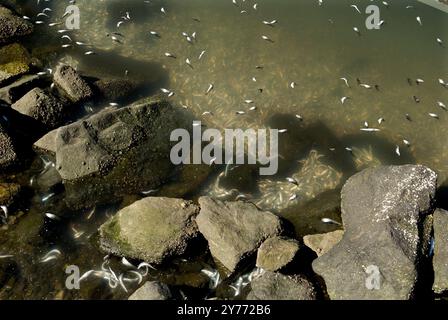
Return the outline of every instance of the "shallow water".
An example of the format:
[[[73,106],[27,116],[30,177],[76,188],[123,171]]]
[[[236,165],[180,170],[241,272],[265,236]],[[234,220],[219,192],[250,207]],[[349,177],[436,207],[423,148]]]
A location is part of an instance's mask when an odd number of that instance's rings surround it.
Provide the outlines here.
[[[58,55],[49,55],[45,61],[52,68],[62,56],[65,61],[76,62],[78,69],[89,75],[114,74],[139,79],[157,78],[161,86],[173,91],[172,104],[186,106],[209,127],[241,129],[271,127],[289,130],[280,137],[281,170],[277,176],[266,178],[255,177],[245,190],[242,185],[248,175],[243,171],[223,178],[221,170],[197,193],[234,200],[243,194],[264,209],[274,211],[287,217],[303,232],[328,231],[328,226],[322,226],[320,220],[324,216],[302,213],[308,202],[337,191],[349,175],[365,167],[381,164],[418,163],[427,165],[438,172],[442,184],[448,176],[448,113],[436,105],[438,100],[448,106],[448,90],[438,83],[439,77],[448,83],[448,14],[415,1],[393,1],[388,8],[379,1],[324,1],[322,7],[314,0],[279,0],[239,1],[236,7],[231,0],[143,1],[105,0],[99,1],[77,0],[81,13],[81,29],[70,33],[72,39],[89,43],[88,47],[62,50],[57,28],[38,27],[37,44],[43,38],[48,39],[48,45],[58,48]],[[65,265],[78,264],[86,271],[101,266],[103,255],[95,249],[94,239],[97,226],[119,208],[122,204],[97,209],[93,221],[64,221],[57,225],[34,227],[35,235],[29,235],[18,250],[28,257],[21,262],[31,265],[27,274],[9,282],[9,289],[0,289],[0,297],[15,298],[126,297],[122,289],[109,290],[106,283],[93,284],[91,289],[74,293],[64,289]],[[0,233],[2,254],[9,246],[13,251],[22,226],[33,225],[33,219],[44,220],[44,212],[58,213],[67,209],[60,205],[58,196],[43,204],[38,195],[31,202],[29,211],[16,226]],[[152,275],[174,284],[182,283],[179,274],[186,274],[186,281],[202,281],[195,278],[206,264],[202,257],[199,262],[187,263],[180,261],[181,267],[171,266]],[[380,30],[366,30],[365,24],[366,15],[358,13],[349,6],[355,2],[362,12],[368,4],[377,4],[381,10],[381,16],[386,22]],[[45,253],[55,247],[62,248],[65,256],[49,266],[36,263]],[[52,3],[54,21],[64,13],[66,4],[62,2]],[[106,34],[119,31],[123,36],[121,44],[112,41]],[[365,122],[381,132],[369,133],[360,131]],[[337,208],[330,207],[324,214],[338,220]],[[294,176],[300,183],[295,187],[285,181],[285,176]],[[128,11],[131,19],[117,28],[116,24]],[[29,13],[37,8],[33,0],[24,4]],[[357,77],[362,82],[379,88],[366,89],[357,85]],[[196,39],[189,43],[183,33],[196,33]],[[77,239],[72,238],[78,228],[87,232]],[[83,52],[92,49],[99,53],[94,56],[84,56]],[[262,21],[279,20],[274,26],[263,25]],[[205,94],[210,83],[215,87],[210,94]],[[344,96],[351,97],[343,105],[339,100]],[[160,91],[158,87],[150,87],[147,93]],[[346,86],[340,77],[347,77],[350,87]],[[436,42],[437,37],[447,44],[443,47]],[[438,113],[439,119],[431,118],[428,113]],[[262,40],[261,35],[267,35],[273,42]],[[157,31],[160,37],[151,36],[149,31]],[[417,15],[423,19],[422,27],[416,20]],[[172,53],[176,58],[164,57],[166,52]],[[419,85],[414,82],[421,77],[425,82]],[[22,179],[27,180],[32,174],[28,171]],[[355,26],[359,28],[360,36],[352,30]],[[36,173],[42,169],[36,160]],[[411,142],[410,146],[404,145],[403,138]],[[422,102],[416,103],[412,96],[417,96]],[[237,115],[235,111],[246,111],[245,115]],[[288,200],[294,194],[299,196],[296,200]],[[401,151],[401,157],[396,154],[397,145]],[[259,3],[257,11],[252,7],[255,2]],[[254,100],[253,104],[246,104],[244,100]],[[189,57],[192,67],[184,62]],[[167,14],[159,12],[163,5]],[[201,60],[198,56],[205,50]]]

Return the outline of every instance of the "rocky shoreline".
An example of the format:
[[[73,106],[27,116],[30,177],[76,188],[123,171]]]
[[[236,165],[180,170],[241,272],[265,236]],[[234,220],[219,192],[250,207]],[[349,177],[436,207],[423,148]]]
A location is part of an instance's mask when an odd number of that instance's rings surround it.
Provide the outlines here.
[[[0,6],[0,156],[0,225],[6,225],[20,210],[22,195],[29,188],[16,182],[13,175],[30,167],[33,158],[38,155],[47,161],[48,170],[43,178],[36,182],[48,197],[63,195],[64,206],[74,211],[116,202],[127,196],[141,194],[140,198],[127,199],[115,215],[107,218],[97,230],[97,248],[110,256],[119,257],[137,278],[140,288],[129,292],[121,277],[112,278],[126,290],[125,300],[162,300],[182,298],[182,291],[158,280],[149,279],[139,271],[170,264],[174,259],[186,259],[197,253],[210,255],[216,268],[200,270],[209,288],[215,291],[231,289],[233,297],[254,300],[383,299],[397,300],[446,298],[448,290],[448,212],[436,207],[437,173],[421,165],[383,166],[366,169],[349,178],[341,192],[341,222],[326,218],[335,229],[327,233],[300,235],[287,219],[267,210],[263,210],[244,198],[239,201],[223,201],[206,196],[191,201],[184,198],[211,175],[212,168],[181,168],[181,182],[173,186],[169,185],[174,173],[179,174],[169,162],[169,134],[176,128],[187,128],[194,116],[185,110],[174,106],[159,96],[143,97],[133,95],[142,83],[125,77],[98,78],[86,76],[70,65],[60,64],[53,70],[44,70],[18,41],[33,32],[33,25],[10,10]],[[8,283],[5,270],[13,257],[0,258],[0,293]],[[84,108],[90,102],[99,100],[108,107],[88,113]],[[121,106],[116,102],[132,96],[132,103]],[[170,197],[152,196],[159,192]],[[95,272],[90,272],[86,277],[94,276]]]

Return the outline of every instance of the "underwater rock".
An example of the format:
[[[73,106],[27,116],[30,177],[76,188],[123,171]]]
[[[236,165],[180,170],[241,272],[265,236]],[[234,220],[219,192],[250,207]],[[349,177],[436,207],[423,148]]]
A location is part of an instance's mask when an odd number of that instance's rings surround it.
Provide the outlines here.
[[[434,292],[439,294],[444,293],[448,290],[448,212],[441,209],[437,209],[434,214],[434,255],[433,259],[434,277],[435,277],[433,287]]]
[[[172,298],[170,290],[168,286],[162,283],[155,281],[148,281],[131,295],[128,300],[138,300],[147,301],[164,300],[168,300]]]
[[[293,261],[301,246],[299,242],[295,240],[281,237],[273,237],[268,239],[260,246],[258,250],[257,257],[256,266],[265,270],[274,272],[279,270],[283,268]]]
[[[307,279],[303,276],[299,275],[289,276],[277,273],[267,271],[255,278],[251,283],[251,290],[247,297],[247,300],[316,300],[317,294],[314,285]]]
[[[180,198],[191,193],[195,193],[207,179],[211,173],[213,169],[210,165],[201,164],[197,165],[192,164],[181,167],[173,182],[164,184],[159,191],[158,194],[162,195],[166,197],[176,198]]]
[[[313,270],[324,278],[330,299],[409,299],[418,295],[416,288],[421,276],[419,272],[427,262],[426,259],[430,234],[427,230],[426,218],[431,212],[437,181],[437,174],[426,167],[417,165],[406,165],[402,166],[383,166],[362,171],[349,179],[342,191],[342,219],[344,223],[345,233],[342,240],[333,249],[313,262]]]
[[[33,25],[29,22],[21,18],[16,15],[10,10],[0,5],[0,44],[10,42],[15,39],[19,37],[27,35],[33,32]]]
[[[110,253],[135,259],[143,260],[149,263],[160,264],[168,258],[181,255],[184,253],[190,240],[196,237],[198,233],[194,220],[200,209],[191,202],[180,199],[160,198],[150,197],[138,201],[129,206],[122,209],[112,218],[100,227],[100,244],[102,249]]]
[[[9,134],[3,129],[0,123],[0,169],[5,170],[16,165],[19,160],[18,157],[15,146],[14,147],[13,141]]]
[[[49,129],[56,128],[62,124],[66,114],[68,113],[63,104],[55,97],[39,88],[35,88],[29,92],[15,103],[12,106],[12,108],[25,115],[32,117],[40,122]]]
[[[172,164],[169,157],[171,148],[170,135],[174,129],[185,127],[186,115],[166,102],[147,99],[130,106],[118,109],[108,108],[88,118],[60,128],[50,133],[35,143],[34,147],[40,152],[49,151],[49,155],[55,154],[56,168],[63,179],[66,192],[65,201],[70,208],[85,208],[95,204],[116,201],[123,195],[139,193],[159,187],[172,173]]]
[[[66,65],[59,65],[56,69],[54,76],[54,81],[56,85],[62,89],[66,93],[73,103],[77,103],[88,100],[94,96],[93,92],[89,85],[77,72],[77,71],[70,66]]]
[[[308,235],[304,237],[304,244],[315,252],[318,256],[322,256],[331,250],[336,244],[340,242],[344,234],[344,230],[338,230],[331,232],[322,234],[318,234]]]
[[[10,83],[19,76],[29,72],[30,68],[29,65],[31,62],[31,57],[27,50],[20,44],[14,43],[0,48],[0,86],[4,86]]]
[[[0,205],[9,207],[14,201],[17,196],[20,192],[20,185],[13,183],[0,183]]]
[[[124,99],[128,99],[139,87],[139,82],[127,79],[102,79],[94,82],[93,86],[99,94],[102,99],[113,102],[118,102]]]
[[[324,192],[308,202],[292,205],[279,213],[279,215],[290,222],[294,226],[296,238],[301,238],[306,235],[311,234],[319,234],[331,232],[341,227],[337,224],[331,223],[323,223],[321,219],[330,219],[339,223],[340,221],[340,189],[336,189]]]
[[[269,238],[280,234],[282,230],[281,222],[279,218],[270,212],[260,210],[254,205],[250,203],[238,202],[223,202],[212,199],[208,197],[201,197],[199,200],[201,210],[196,220],[199,230],[204,236],[207,239],[212,256],[221,262],[229,271],[233,272],[240,262],[254,253],[263,241]]]
[[[32,89],[38,86],[40,80],[39,76],[35,75],[25,75],[6,87],[0,88],[0,100],[2,100],[9,104],[11,104],[15,102]]]

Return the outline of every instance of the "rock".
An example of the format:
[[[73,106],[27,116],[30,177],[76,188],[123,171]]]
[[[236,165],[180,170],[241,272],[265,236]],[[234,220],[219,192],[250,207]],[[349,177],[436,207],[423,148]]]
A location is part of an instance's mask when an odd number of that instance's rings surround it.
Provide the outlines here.
[[[344,230],[337,230],[332,232],[322,234],[318,234],[308,235],[304,237],[304,241],[305,245],[314,251],[318,256],[322,256],[332,249],[336,244],[340,242],[344,234]]]
[[[208,241],[210,250],[213,257],[220,261],[229,271],[233,272],[240,262],[244,259],[254,254],[263,241],[269,238],[280,234],[282,230],[280,218],[269,212],[259,210],[256,206],[250,203],[238,202],[222,202],[206,197],[200,197],[199,202],[201,209],[200,213],[196,219],[199,230]]]
[[[47,155],[51,157],[55,157],[56,155],[56,139],[58,135],[58,130],[53,130],[48,133],[41,138],[36,142],[34,143],[33,148],[36,152],[43,155]]]
[[[260,276],[255,278],[251,283],[251,290],[247,297],[247,300],[316,300],[317,293],[313,284],[303,276],[299,275],[292,276],[288,276],[278,273],[266,271]]]
[[[433,261],[434,275],[435,279],[434,280],[433,289],[435,293],[440,294],[445,293],[448,289],[448,212],[441,209],[437,209],[434,214],[434,254]]]
[[[161,300],[168,300],[172,298],[170,290],[168,286],[162,283],[154,281],[148,281],[141,287],[130,296],[128,300],[142,300],[146,301]]]
[[[106,203],[119,200],[120,196],[134,194],[157,188],[171,175],[173,166],[170,160],[170,153],[171,149],[170,134],[174,129],[187,127],[186,122],[186,116],[182,110],[174,108],[167,102],[160,101],[145,100],[131,106],[118,109],[107,109],[88,118],[60,128],[50,133],[35,143],[34,148],[44,153],[46,149],[51,154],[55,154],[56,168],[64,182],[66,193],[65,201],[72,209],[85,208],[100,203]]]
[[[12,139],[8,133],[3,129],[0,123],[0,169],[5,170],[15,166],[19,162],[19,158],[14,144]]]
[[[158,198],[149,197],[136,202],[120,211],[100,228],[100,243],[103,250],[117,255],[135,259],[143,260],[149,263],[160,264],[170,257],[182,255],[185,251],[190,240],[196,237],[197,233],[197,228],[194,220],[200,209],[192,203],[180,199]]]
[[[9,85],[0,89],[0,99],[8,103],[8,104],[12,104],[22,97],[25,94],[32,89],[38,86],[40,79],[37,75],[26,75]]]
[[[46,127],[50,129],[56,128],[62,124],[66,115],[68,112],[62,103],[53,96],[39,88],[35,88],[29,92],[18,101],[12,105],[12,108],[23,114],[31,117],[39,121]]]
[[[114,102],[118,102],[122,100],[127,99],[140,87],[138,82],[126,79],[102,79],[94,82],[94,87],[101,97],[102,98],[108,101]]]
[[[9,206],[13,203],[17,196],[20,192],[20,185],[13,183],[0,183],[0,205],[5,206]]]
[[[430,237],[426,223],[426,216],[432,212],[432,204],[435,194],[437,179],[436,173],[426,167],[414,165],[386,166],[362,171],[349,179],[342,190],[342,219],[344,223],[345,233],[342,240],[330,251],[313,262],[313,270],[325,280],[329,297],[333,299],[409,299],[418,295],[416,288],[420,278],[419,271],[427,263],[425,257]]]
[[[10,83],[19,76],[26,73],[30,71],[29,65],[31,62],[31,58],[28,52],[24,47],[19,44],[15,43],[0,48],[0,86],[4,86]]]
[[[340,221],[340,188],[317,195],[315,199],[294,205],[292,205],[281,212],[279,215],[290,222],[294,226],[296,237],[299,239],[306,235],[319,233],[320,234],[334,231],[340,227],[334,224],[323,223],[322,218],[328,218],[338,222]]]
[[[158,193],[158,194],[166,197],[175,198],[182,198],[186,195],[196,192],[207,179],[213,170],[211,166],[203,164],[195,165],[190,163],[190,165],[181,167],[178,173],[175,177],[173,182],[167,183],[162,186]]]
[[[21,18],[16,15],[10,10],[0,5],[0,44],[4,43],[9,42],[19,37],[27,35],[33,32],[33,25],[29,22]]]
[[[77,72],[77,71],[70,66],[66,65],[59,65],[56,69],[54,76],[54,81],[57,86],[64,90],[64,91],[72,101],[72,102],[77,103],[88,100],[93,97],[93,92],[88,84]]]
[[[273,237],[268,239],[262,244],[258,250],[256,266],[265,270],[274,272],[279,270],[283,268],[293,261],[300,248],[300,243],[293,239],[284,238],[280,237]]]

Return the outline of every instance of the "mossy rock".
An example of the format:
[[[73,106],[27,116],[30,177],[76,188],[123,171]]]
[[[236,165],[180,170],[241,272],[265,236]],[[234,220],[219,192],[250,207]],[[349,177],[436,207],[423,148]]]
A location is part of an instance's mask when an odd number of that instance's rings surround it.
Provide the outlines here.
[[[7,206],[11,205],[19,193],[20,191],[20,185],[12,183],[0,183],[0,205],[4,205]]]
[[[30,55],[26,49],[20,44],[14,43],[0,48],[0,71],[4,72],[13,76],[24,74],[29,72],[29,66],[32,60]]]

